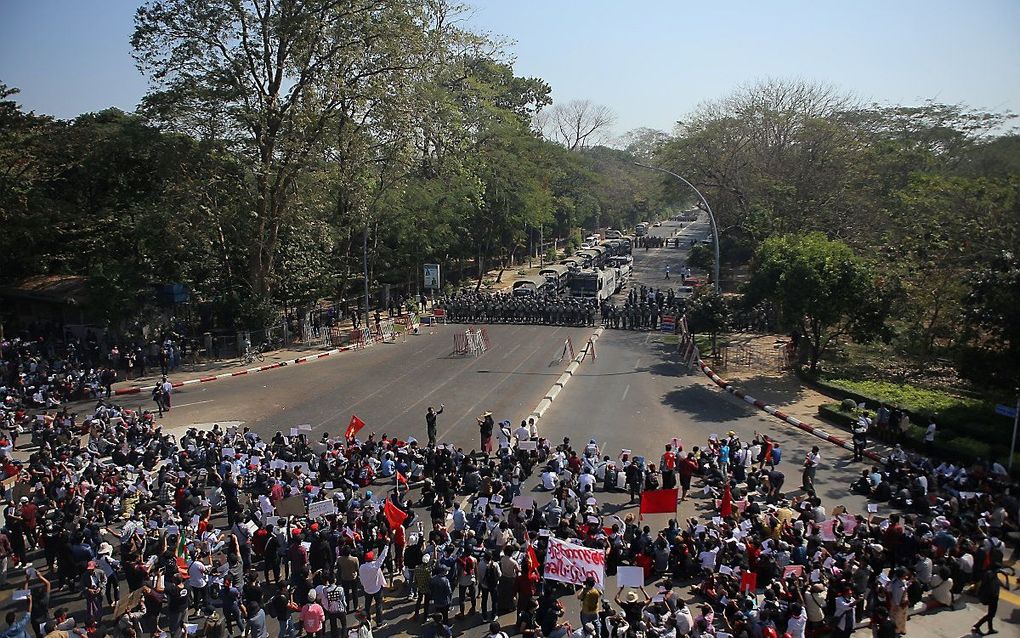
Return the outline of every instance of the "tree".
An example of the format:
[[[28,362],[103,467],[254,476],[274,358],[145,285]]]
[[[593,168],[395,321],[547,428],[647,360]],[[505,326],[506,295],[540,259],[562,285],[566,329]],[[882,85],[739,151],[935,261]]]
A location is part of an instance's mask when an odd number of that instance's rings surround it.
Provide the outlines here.
[[[761,244],[755,256],[751,278],[747,285],[745,302],[750,306],[771,299],[779,309],[784,322],[795,327],[808,342],[810,370],[816,373],[819,360],[836,339],[847,336],[863,341],[877,335],[884,321],[880,293],[869,266],[844,243],[829,240],[819,233],[798,236],[789,235],[770,238]]]
[[[547,113],[543,112],[536,122],[536,126],[542,131],[546,138],[561,144],[571,151],[582,149],[601,141],[616,120],[616,115],[609,107],[595,104],[586,100],[572,100],[565,103],[554,105]]]
[[[1020,366],[1017,362],[1020,355],[1020,260],[1015,252],[1005,250],[976,269],[966,278],[971,290],[964,301],[965,316],[978,330],[973,330],[971,336],[980,349],[992,354],[998,365],[991,371],[999,384],[1013,391],[1020,380]]]
[[[144,102],[147,112],[158,121],[194,135],[223,137],[233,150],[250,161],[252,205],[245,279],[253,297],[268,300],[277,281],[275,269],[282,229],[293,219],[297,183],[316,160],[316,153],[336,122],[361,121],[375,104],[414,80],[413,71],[429,63],[435,25],[432,7],[446,5],[420,0],[152,0],[138,10],[132,44],[139,67],[148,74],[153,87]]]
[[[730,321],[731,311],[724,297],[715,291],[714,287],[708,286],[700,286],[689,300],[687,308],[687,314],[690,330],[695,333],[707,333],[711,335],[713,355],[717,352],[717,334],[726,329]]]

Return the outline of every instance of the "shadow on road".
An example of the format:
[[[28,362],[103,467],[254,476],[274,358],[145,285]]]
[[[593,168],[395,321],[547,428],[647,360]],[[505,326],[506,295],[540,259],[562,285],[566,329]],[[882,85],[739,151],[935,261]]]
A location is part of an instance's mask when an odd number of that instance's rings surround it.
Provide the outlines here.
[[[721,423],[745,418],[754,414],[754,408],[719,399],[718,393],[707,387],[700,384],[692,384],[671,391],[665,394],[662,399],[662,404],[672,407],[674,410],[688,413],[693,419]]]

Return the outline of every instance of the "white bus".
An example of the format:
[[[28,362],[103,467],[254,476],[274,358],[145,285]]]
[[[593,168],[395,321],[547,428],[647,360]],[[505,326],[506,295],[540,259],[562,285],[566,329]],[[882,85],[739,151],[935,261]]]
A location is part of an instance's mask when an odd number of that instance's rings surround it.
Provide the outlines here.
[[[571,296],[580,298],[595,299],[598,303],[607,299],[619,290],[616,269],[608,268],[604,270],[586,269],[574,274],[570,283]]]

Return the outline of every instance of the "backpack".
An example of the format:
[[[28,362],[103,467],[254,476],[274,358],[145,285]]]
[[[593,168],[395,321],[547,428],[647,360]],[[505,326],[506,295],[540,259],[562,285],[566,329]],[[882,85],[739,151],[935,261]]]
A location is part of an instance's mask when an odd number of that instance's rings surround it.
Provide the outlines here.
[[[326,611],[332,615],[345,614],[347,610],[346,607],[346,598],[342,588],[335,584],[324,590],[326,601]]]

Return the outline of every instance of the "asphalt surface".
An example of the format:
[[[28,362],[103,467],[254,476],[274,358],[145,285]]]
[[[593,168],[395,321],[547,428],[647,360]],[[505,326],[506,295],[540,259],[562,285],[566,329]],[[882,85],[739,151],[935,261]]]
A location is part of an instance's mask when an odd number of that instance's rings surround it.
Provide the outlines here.
[[[425,412],[429,406],[447,405],[437,427],[440,439],[470,448],[478,444],[475,417],[490,409],[497,420],[509,419],[516,425],[531,412],[570,361],[556,361],[568,336],[579,349],[594,330],[589,328],[512,325],[486,325],[492,347],[479,357],[453,355],[453,335],[468,326],[448,324],[396,342],[381,344],[317,361],[262,373],[176,389],[172,398],[174,406],[161,421],[166,429],[213,423],[243,423],[265,437],[301,424],[311,424],[315,439],[325,432],[335,435],[346,427],[353,413],[367,423],[362,435],[373,432],[425,440]],[[150,410],[154,405],[145,394],[118,398],[119,405]]]

